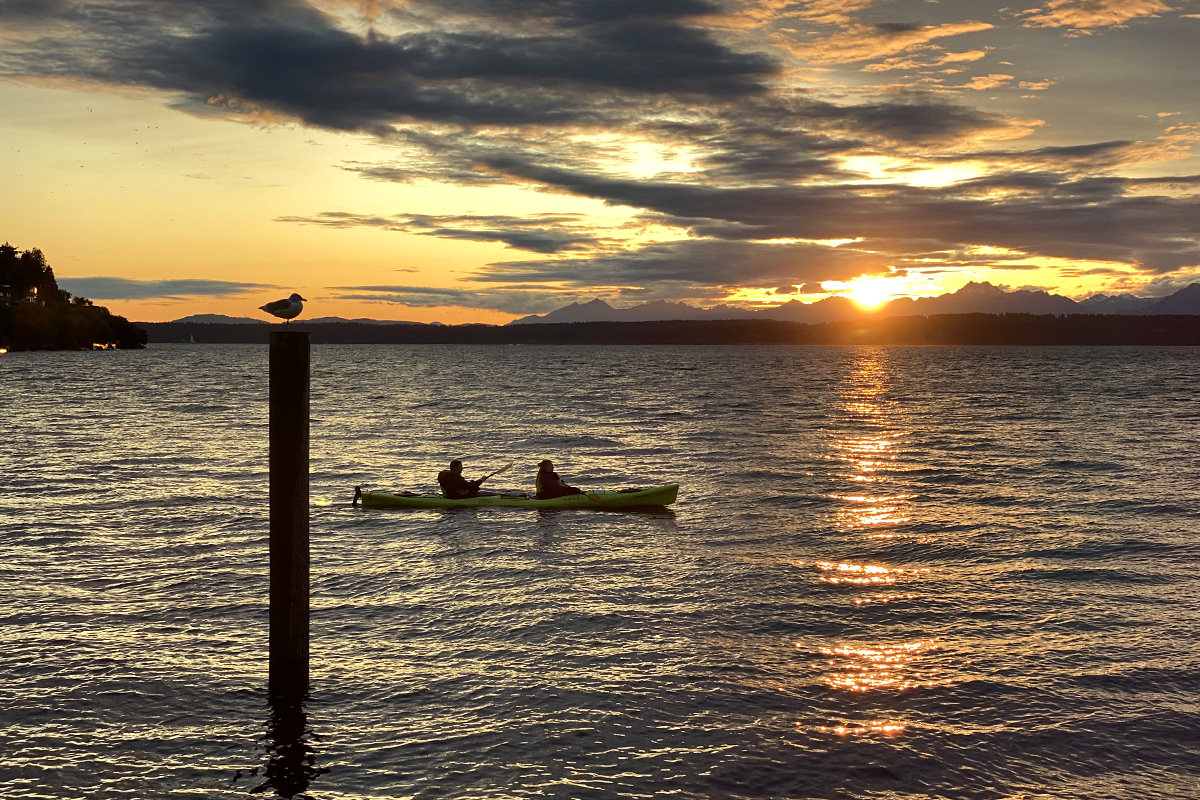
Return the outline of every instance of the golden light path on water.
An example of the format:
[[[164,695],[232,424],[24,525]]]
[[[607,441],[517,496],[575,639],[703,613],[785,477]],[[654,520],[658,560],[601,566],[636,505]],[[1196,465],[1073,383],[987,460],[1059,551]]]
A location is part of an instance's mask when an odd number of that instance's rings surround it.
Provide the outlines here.
[[[826,496],[832,503],[832,529],[878,547],[898,538],[898,529],[911,521],[913,496],[902,487],[904,442],[913,434],[898,403],[888,395],[891,388],[884,351],[865,349],[857,353],[841,386],[840,418],[834,419],[826,459],[832,462],[834,487]],[[859,634],[818,647],[826,662],[822,680],[830,690],[857,694],[902,692],[943,683],[927,662],[940,649],[936,639],[887,640],[867,629]],[[918,594],[912,588],[932,571],[880,563],[833,559],[815,561],[818,582],[855,592],[855,606],[918,600]],[[897,736],[908,728],[904,718],[890,716],[818,726],[797,726],[841,737]]]

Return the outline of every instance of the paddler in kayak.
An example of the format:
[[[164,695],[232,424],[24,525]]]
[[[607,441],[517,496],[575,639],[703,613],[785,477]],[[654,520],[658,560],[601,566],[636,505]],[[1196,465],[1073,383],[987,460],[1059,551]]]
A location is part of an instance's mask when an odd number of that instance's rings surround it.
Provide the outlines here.
[[[450,499],[461,499],[479,496],[479,487],[488,476],[470,482],[462,476],[463,465],[461,461],[456,459],[450,462],[449,470],[442,470],[438,475],[438,482],[442,490],[443,496]]]
[[[584,492],[578,488],[567,485],[560,478],[553,468],[553,463],[547,459],[540,462],[535,482],[536,488],[535,499],[546,499],[570,495],[584,494]]]

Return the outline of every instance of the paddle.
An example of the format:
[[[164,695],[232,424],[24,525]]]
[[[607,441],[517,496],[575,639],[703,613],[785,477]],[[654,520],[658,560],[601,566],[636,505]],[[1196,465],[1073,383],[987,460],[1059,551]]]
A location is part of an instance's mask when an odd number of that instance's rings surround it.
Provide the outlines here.
[[[506,472],[514,466],[515,462],[514,461],[479,479],[473,482],[478,487],[485,481],[496,475]]]

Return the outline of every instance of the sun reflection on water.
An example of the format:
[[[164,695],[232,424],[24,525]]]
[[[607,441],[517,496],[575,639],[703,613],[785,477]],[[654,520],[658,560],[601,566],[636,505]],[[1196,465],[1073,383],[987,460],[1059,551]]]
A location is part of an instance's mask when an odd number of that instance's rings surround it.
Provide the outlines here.
[[[913,496],[908,494],[886,495],[835,495],[831,497],[848,504],[839,509],[837,520],[840,528],[866,529],[903,524],[911,520],[908,511],[908,502]],[[891,534],[876,532],[867,533],[874,538],[889,538]]]
[[[866,351],[855,362],[843,386],[841,409],[844,416],[839,424],[850,429],[846,434],[834,438],[827,458],[842,465],[843,469],[836,474],[837,479],[860,485],[882,485],[898,467],[902,440],[912,432],[905,429],[896,404],[887,397],[890,383],[883,360],[873,351]],[[830,492],[829,498],[837,503],[835,522],[837,529],[859,531],[874,539],[886,539],[894,536],[888,529],[910,522],[910,505],[913,495],[902,492]]]
[[[917,569],[903,569],[867,564],[816,562],[816,566],[821,572],[819,580],[824,583],[835,584],[866,585],[894,584],[903,577],[910,577],[929,572],[929,568]]]
[[[939,648],[935,640],[918,640],[892,644],[840,644],[820,648],[820,652],[827,657],[831,670],[825,677],[825,682],[830,688],[854,692],[864,692],[876,690],[898,691],[941,685],[947,681],[933,677],[933,671],[922,664],[922,659]]]
[[[907,726],[901,723],[880,721],[873,721],[859,724],[819,725],[807,726],[800,722],[795,723],[797,730],[808,730],[825,734],[831,734],[841,737],[860,737],[872,735],[879,735],[890,736],[902,733],[906,730]]]
[[[857,352],[841,388],[840,403],[836,406],[825,457],[831,465],[831,486],[825,496],[831,503],[831,529],[845,536],[840,546],[869,542],[874,554],[863,561],[843,553],[812,562],[818,584],[838,589],[854,607],[877,606],[866,619],[873,619],[891,603],[920,600],[913,587],[933,571],[929,568],[896,566],[878,561],[878,548],[905,534],[904,527],[912,521],[915,495],[905,477],[908,442],[913,433],[905,411],[893,396],[886,353],[868,348]],[[818,663],[819,680],[835,695],[869,695],[874,708],[864,713],[796,723],[797,731],[841,738],[884,738],[902,735],[910,728],[903,714],[891,708],[891,697],[918,688],[947,684],[936,639],[855,627],[823,643],[795,643]]]

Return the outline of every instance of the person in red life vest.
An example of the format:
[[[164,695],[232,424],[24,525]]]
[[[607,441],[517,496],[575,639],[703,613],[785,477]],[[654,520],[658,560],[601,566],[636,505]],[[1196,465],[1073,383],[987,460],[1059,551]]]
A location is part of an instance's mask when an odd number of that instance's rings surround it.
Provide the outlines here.
[[[548,460],[540,461],[535,483],[537,500],[585,493],[581,489],[565,484],[554,470],[552,461]]]

